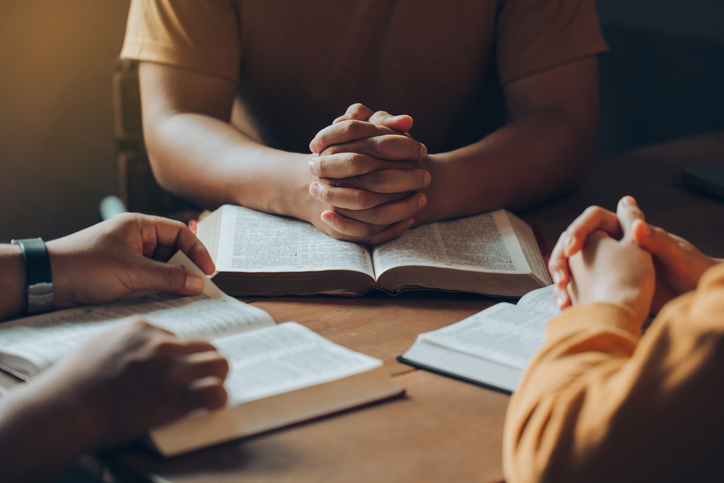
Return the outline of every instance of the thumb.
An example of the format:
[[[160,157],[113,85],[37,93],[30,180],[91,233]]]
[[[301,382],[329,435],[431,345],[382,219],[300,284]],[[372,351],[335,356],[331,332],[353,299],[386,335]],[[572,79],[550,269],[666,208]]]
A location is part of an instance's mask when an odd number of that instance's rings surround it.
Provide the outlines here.
[[[359,102],[351,105],[343,115],[334,120],[333,124],[347,120],[352,120],[367,121],[374,112]]]
[[[147,260],[137,268],[136,286],[133,290],[148,290],[159,291],[181,295],[191,295],[200,293],[204,287],[204,280],[197,275],[189,271],[179,267],[174,267],[158,261]]]
[[[653,254],[665,259],[667,254],[669,254],[679,247],[677,241],[670,236],[668,232],[660,228],[652,226],[644,222],[640,222],[635,225],[633,231],[633,238],[641,247]]]
[[[226,405],[228,399],[228,395],[224,386],[221,378],[211,376],[199,379],[191,383],[186,390],[187,392],[187,402],[192,409],[205,408],[210,410],[219,409]]]
[[[408,115],[403,115],[393,116],[384,111],[376,111],[369,119],[370,123],[384,126],[397,131],[401,133],[405,133],[411,129],[413,124],[413,119]]]
[[[634,198],[630,196],[624,196],[619,202],[617,208],[617,216],[622,229],[624,238],[633,236],[632,235],[633,224],[638,220],[642,221],[645,219],[644,214],[639,208]]]

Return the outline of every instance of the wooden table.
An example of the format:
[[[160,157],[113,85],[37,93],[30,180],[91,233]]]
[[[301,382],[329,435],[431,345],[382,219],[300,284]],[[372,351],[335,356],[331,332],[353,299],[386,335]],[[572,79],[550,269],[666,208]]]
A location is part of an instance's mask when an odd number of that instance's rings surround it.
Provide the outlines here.
[[[156,459],[145,452],[131,448],[111,455],[113,471],[124,481],[167,481],[176,483],[250,481],[361,482],[439,481],[478,482],[502,480],[501,445],[503,424],[508,395],[412,368],[394,359],[410,347],[418,333],[445,327],[498,302],[494,299],[464,294],[416,293],[393,297],[377,294],[352,299],[325,297],[258,299],[244,300],[267,310],[277,321],[296,320],[339,344],[381,359],[398,384],[407,389],[407,397],[246,439],[169,460]],[[613,210],[619,198],[627,194],[635,196],[650,221],[686,238],[711,255],[724,257],[724,203],[707,196],[683,189],[679,180],[682,167],[724,161],[724,131],[598,159],[586,183],[577,191],[519,214],[537,227],[550,250],[561,232],[586,207],[595,203]]]

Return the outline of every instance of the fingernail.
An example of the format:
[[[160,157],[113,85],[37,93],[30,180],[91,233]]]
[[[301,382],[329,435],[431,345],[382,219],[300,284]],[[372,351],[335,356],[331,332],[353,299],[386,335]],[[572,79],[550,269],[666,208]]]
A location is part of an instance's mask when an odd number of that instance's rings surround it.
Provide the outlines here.
[[[308,169],[310,173],[314,174],[315,161],[309,161],[308,165]]]
[[[558,271],[554,271],[552,279],[553,277],[554,284],[558,284],[562,278],[562,276],[560,272]]]
[[[572,248],[573,245],[575,240],[574,241],[574,237],[570,235],[566,235],[565,241],[564,242],[564,246],[568,249]]]
[[[405,221],[404,225],[406,229],[411,227],[412,226],[414,222],[414,218],[409,218]]]
[[[624,206],[631,207],[638,207],[634,198],[630,196],[624,196],[621,201]]]
[[[428,151],[425,145],[423,144],[421,144],[421,158],[427,157]]]
[[[315,182],[313,183],[311,183],[309,189],[311,195],[316,199],[319,191],[319,187],[317,183]]]
[[[562,294],[557,294],[556,297],[556,301],[559,307],[562,308],[566,300],[565,296]]]
[[[185,291],[193,293],[198,293],[202,291],[204,287],[204,281],[198,276],[194,274],[190,274],[186,276],[185,287]]]
[[[431,178],[430,173],[426,171],[424,175],[424,186],[426,186],[430,184]]]
[[[420,208],[422,208],[426,205],[427,201],[426,197],[424,194],[420,194],[418,197],[418,203]]]
[[[331,222],[331,211],[327,210],[322,213],[320,217],[322,221],[323,221],[328,224],[332,223]]]

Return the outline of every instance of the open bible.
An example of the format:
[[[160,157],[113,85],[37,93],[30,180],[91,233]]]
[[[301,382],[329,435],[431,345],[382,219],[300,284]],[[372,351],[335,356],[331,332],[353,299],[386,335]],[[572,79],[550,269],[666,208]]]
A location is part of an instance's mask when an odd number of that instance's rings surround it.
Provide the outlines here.
[[[505,210],[460,219],[431,223],[411,229],[400,238],[372,248],[332,238],[303,221],[263,213],[239,206],[224,205],[198,223],[197,235],[210,251],[218,270],[212,279],[225,292],[235,296],[309,295],[318,293],[356,295],[375,289],[396,293],[407,290],[426,289],[472,292],[490,295],[517,297],[551,283],[531,228],[521,220]]]
[[[197,411],[178,421],[150,432],[149,440],[162,455],[171,456],[225,441],[288,425],[401,394],[403,390],[391,380],[380,360],[347,349],[331,342],[301,325],[291,322],[276,325],[271,316],[261,309],[240,302],[224,294],[207,279],[205,290],[197,296],[183,297],[154,293],[130,297],[105,305],[80,307],[7,322],[0,325],[0,368],[22,379],[26,380],[51,366],[86,340],[131,317],[140,317],[181,337],[209,339],[229,362],[230,370],[225,386],[228,394],[228,406],[216,411]],[[183,253],[179,252],[170,262],[204,275]]]
[[[545,328],[548,322],[561,312],[553,297],[553,285],[530,292],[522,297],[517,304],[499,303],[459,322],[438,330],[421,334],[407,352],[398,358],[401,362],[477,384],[511,392],[517,389],[521,377],[531,357],[543,345]]]

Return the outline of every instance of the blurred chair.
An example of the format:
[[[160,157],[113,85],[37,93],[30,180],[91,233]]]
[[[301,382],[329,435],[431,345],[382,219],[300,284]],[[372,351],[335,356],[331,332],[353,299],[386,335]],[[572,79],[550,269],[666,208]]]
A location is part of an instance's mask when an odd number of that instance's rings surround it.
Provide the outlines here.
[[[200,211],[195,205],[162,189],[155,180],[144,144],[139,80],[137,63],[119,59],[112,78],[112,85],[115,133],[117,139],[119,192],[121,205],[115,200],[106,198],[101,204],[102,216],[109,217],[122,211],[123,205],[129,211],[161,215],[185,221],[196,217]]]

